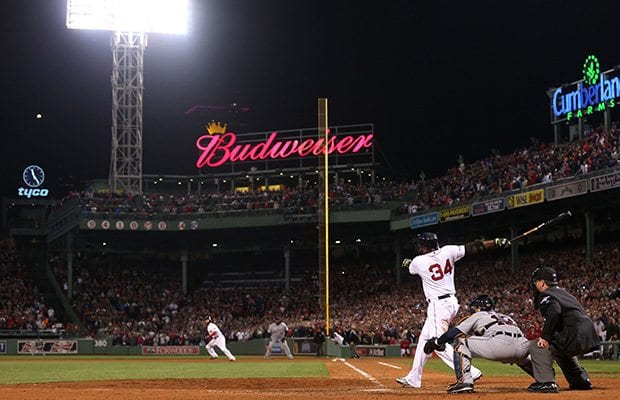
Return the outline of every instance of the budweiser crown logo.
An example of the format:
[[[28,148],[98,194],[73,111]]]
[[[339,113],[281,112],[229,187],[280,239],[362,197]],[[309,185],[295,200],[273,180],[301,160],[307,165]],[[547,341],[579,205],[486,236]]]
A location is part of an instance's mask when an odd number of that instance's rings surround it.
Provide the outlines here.
[[[207,124],[206,128],[210,135],[218,134],[222,134],[226,133],[227,123],[222,126],[220,122],[216,122],[212,120],[212,121]]]

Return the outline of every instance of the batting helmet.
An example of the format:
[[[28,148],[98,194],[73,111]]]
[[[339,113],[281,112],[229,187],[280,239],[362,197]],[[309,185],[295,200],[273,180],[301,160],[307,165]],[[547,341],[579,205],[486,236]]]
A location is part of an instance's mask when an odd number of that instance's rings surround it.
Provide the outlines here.
[[[532,274],[532,282],[535,286],[536,281],[543,280],[547,283],[548,286],[558,286],[558,279],[557,274],[552,268],[548,267],[542,267],[536,269]]]
[[[482,311],[489,311],[495,308],[494,301],[489,295],[483,294],[475,297],[470,301],[469,305],[469,309],[471,313],[477,312],[474,309],[479,307]]]
[[[417,235],[414,241],[414,248],[418,254],[425,254],[435,250],[439,249],[438,237],[435,233],[429,232],[425,232]]]

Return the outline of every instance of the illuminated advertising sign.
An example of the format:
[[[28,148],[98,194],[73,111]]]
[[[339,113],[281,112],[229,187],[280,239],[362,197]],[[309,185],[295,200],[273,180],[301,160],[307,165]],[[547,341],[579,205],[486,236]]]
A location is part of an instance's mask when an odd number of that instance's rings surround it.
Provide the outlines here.
[[[517,208],[531,205],[541,203],[544,201],[544,189],[540,189],[531,191],[508,196],[507,200],[508,204],[507,205],[509,209]]]
[[[564,119],[569,120],[609,109],[616,106],[616,100],[620,95],[620,78],[615,70],[611,70],[606,72],[601,72],[599,62],[596,56],[590,54],[586,59],[583,65],[583,79],[572,85],[565,85],[554,90],[551,99],[551,106],[555,119]]]
[[[472,215],[476,216],[481,215],[502,211],[505,209],[505,203],[506,203],[504,198],[496,198],[498,199],[493,199],[473,204],[472,209]]]
[[[459,219],[462,219],[470,216],[471,209],[469,205],[464,205],[466,206],[461,206],[453,208],[442,210],[440,212],[440,222],[447,222]]]
[[[611,189],[615,188],[620,187],[620,172],[615,172],[608,174],[591,178],[590,180],[591,190],[593,192]]]
[[[551,201],[575,196],[585,194],[587,193],[587,180],[579,180],[579,181],[556,185],[546,188],[546,192],[545,196],[547,201]]]
[[[439,212],[433,212],[426,214],[415,216],[410,218],[410,228],[413,229],[436,224],[439,222]]]
[[[36,197],[47,197],[49,194],[49,190],[44,188],[40,187],[45,180],[45,175],[44,171],[40,166],[36,165],[30,165],[23,170],[22,178],[24,183],[27,187],[26,188],[22,187],[18,188],[18,196],[23,197],[29,198]]]
[[[226,132],[226,125],[222,126],[213,122],[207,125],[208,134],[200,136],[195,143],[200,153],[196,163],[196,168],[211,167],[218,167],[228,162],[247,161],[256,161],[272,159],[283,159],[294,157],[318,156],[325,153],[332,154],[349,154],[358,153],[373,146],[373,132],[357,135],[336,135],[328,136],[327,145],[322,138],[279,138],[279,132],[270,132],[264,141],[248,143],[237,143],[237,135],[232,132]]]

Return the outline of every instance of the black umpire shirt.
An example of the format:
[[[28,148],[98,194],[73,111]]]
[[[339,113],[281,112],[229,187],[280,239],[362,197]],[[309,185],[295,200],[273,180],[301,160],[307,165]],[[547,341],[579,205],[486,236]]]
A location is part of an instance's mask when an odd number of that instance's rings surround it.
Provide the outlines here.
[[[551,343],[559,350],[571,356],[583,354],[590,352],[600,345],[600,341],[595,331],[593,321],[586,315],[582,306],[575,297],[570,294],[565,290],[556,286],[552,286],[538,295],[537,299],[540,311],[544,319],[543,331],[541,337]]]

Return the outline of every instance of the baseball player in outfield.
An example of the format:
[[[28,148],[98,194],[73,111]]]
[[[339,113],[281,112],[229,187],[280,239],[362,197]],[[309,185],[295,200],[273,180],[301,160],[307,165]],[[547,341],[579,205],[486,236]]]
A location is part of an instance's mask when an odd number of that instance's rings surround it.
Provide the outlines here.
[[[407,376],[396,378],[397,382],[406,387],[421,388],[423,370],[425,363],[432,355],[425,354],[423,349],[425,342],[433,337],[439,337],[448,330],[450,323],[457,314],[459,307],[454,284],[455,263],[467,254],[475,254],[494,247],[505,248],[511,244],[507,239],[499,238],[492,240],[479,240],[463,245],[447,245],[440,248],[437,235],[430,232],[426,232],[417,235],[414,243],[414,247],[418,255],[413,259],[404,259],[402,265],[409,270],[410,274],[420,276],[425,297],[428,304],[426,319],[418,339],[412,367]],[[452,346],[446,345],[445,350],[435,352],[444,363],[454,369]],[[478,379],[482,374],[480,370],[472,366],[471,371],[474,380]]]
[[[530,343],[511,317],[494,311],[494,300],[487,295],[481,295],[474,298],[469,305],[469,310],[472,314],[438,338],[431,338],[424,346],[425,353],[429,354],[434,351],[443,349],[446,343],[453,343],[454,349],[454,368],[457,381],[453,384],[448,386],[447,393],[470,393],[474,391],[474,381],[471,371],[471,364],[472,354],[491,360],[507,363],[516,364],[533,378],[533,366],[529,356],[529,349]]]
[[[216,359],[219,357],[214,349],[215,345],[223,352],[230,361],[235,361],[236,359],[226,346],[226,342],[224,336],[217,325],[215,324],[209,315],[206,319],[208,336],[210,337],[210,341],[205,346],[207,352],[208,352],[212,359]]]
[[[279,343],[281,348],[289,359],[293,359],[293,356],[286,341],[286,335],[288,331],[287,325],[282,321],[280,317],[276,317],[275,322],[271,323],[267,331],[271,336],[264,358],[266,359],[270,357],[274,344]]]

